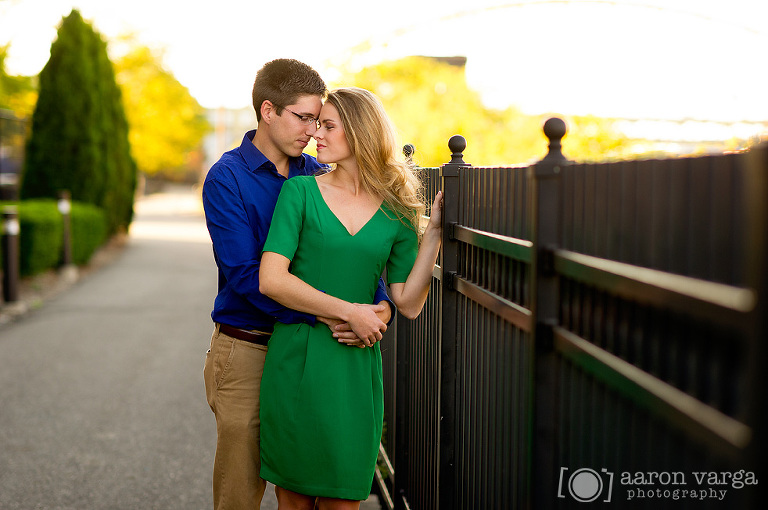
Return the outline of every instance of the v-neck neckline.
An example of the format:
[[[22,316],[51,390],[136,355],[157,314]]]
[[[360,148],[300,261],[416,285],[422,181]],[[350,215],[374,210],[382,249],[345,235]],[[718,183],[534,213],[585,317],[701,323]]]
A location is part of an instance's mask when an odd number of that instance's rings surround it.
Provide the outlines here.
[[[353,235],[327,203],[319,186],[316,175],[311,178],[315,185],[315,189],[325,207],[341,228],[351,237],[355,237],[367,227],[377,215],[378,213],[382,211],[383,199],[376,210],[368,219],[362,227]]]

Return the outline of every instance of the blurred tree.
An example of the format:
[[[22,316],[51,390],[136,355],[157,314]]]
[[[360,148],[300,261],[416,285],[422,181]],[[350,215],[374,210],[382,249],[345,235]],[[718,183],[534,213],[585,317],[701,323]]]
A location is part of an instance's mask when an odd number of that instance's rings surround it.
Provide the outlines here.
[[[116,82],[113,68],[108,56],[106,43],[90,24],[85,22],[78,11],[73,9],[60,25],[56,39],[51,46],[51,57],[39,75],[39,96],[32,119],[32,132],[28,145],[21,191],[21,198],[56,197],[60,190],[70,190],[73,200],[94,204],[106,211],[110,233],[127,227],[132,219],[134,194],[136,185],[136,165],[130,154],[128,131],[120,90]]]
[[[464,160],[480,165],[509,164],[527,160],[541,152],[542,141],[531,138],[538,135],[535,126],[539,120],[525,117],[512,109],[504,111],[489,110],[482,104],[479,94],[469,88],[466,82],[463,65],[457,65],[426,57],[410,57],[368,67],[356,72],[343,74],[338,82],[347,86],[358,86],[372,91],[381,99],[388,113],[397,127],[403,143],[412,143],[416,148],[415,161],[422,166],[437,166],[451,159],[446,141],[454,134],[461,134],[469,141]],[[531,123],[531,129],[520,126]]]
[[[205,116],[204,110],[187,89],[169,72],[163,67],[161,58],[145,46],[138,46],[129,39],[130,51],[116,60],[117,81],[121,86],[130,129],[130,141],[139,171],[147,176],[176,181],[183,180],[193,174],[199,178],[201,160],[198,156],[201,150],[202,139],[211,127]]]
[[[600,162],[624,159],[633,156],[630,152],[631,146],[627,137],[615,129],[613,120],[600,118],[592,116],[569,116],[564,118],[568,127],[568,132],[563,147],[564,154],[570,159],[586,162]]]
[[[37,97],[36,86],[35,80],[31,77],[19,76],[12,76],[8,75],[5,69],[5,62],[9,45],[0,46],[0,108],[13,111],[17,117],[28,117],[32,114]]]
[[[544,156],[547,150],[547,141],[542,132],[542,126],[547,117],[526,115],[511,107],[504,110],[490,109],[483,104],[479,94],[467,86],[462,59],[448,59],[425,57],[409,57],[395,61],[385,62],[353,72],[342,72],[337,86],[358,86],[372,91],[380,97],[388,113],[397,127],[403,143],[412,143],[416,148],[415,161],[422,166],[436,166],[448,162],[451,156],[446,142],[453,134],[462,134],[468,141],[463,160],[478,166],[504,166],[529,163]],[[568,117],[569,131],[565,152],[570,159],[579,160],[620,155],[627,140],[610,129],[610,122],[594,118]],[[583,133],[574,126],[589,125],[589,133]]]

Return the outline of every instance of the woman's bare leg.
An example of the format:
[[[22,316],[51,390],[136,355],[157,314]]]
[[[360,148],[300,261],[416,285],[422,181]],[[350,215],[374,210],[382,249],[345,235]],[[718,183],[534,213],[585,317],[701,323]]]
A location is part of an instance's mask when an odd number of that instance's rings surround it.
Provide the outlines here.
[[[359,510],[360,501],[331,498],[318,498],[317,503],[317,510]]]
[[[294,492],[287,489],[276,486],[275,491],[278,502],[278,510],[314,510],[317,497],[309,496]]]

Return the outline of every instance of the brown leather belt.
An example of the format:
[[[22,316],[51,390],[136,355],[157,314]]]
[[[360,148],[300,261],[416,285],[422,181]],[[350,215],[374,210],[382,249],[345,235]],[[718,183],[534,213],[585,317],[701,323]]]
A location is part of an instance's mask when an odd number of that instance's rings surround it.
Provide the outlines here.
[[[233,338],[260,345],[267,346],[271,334],[251,331],[233,327],[219,322],[219,331],[224,334]]]

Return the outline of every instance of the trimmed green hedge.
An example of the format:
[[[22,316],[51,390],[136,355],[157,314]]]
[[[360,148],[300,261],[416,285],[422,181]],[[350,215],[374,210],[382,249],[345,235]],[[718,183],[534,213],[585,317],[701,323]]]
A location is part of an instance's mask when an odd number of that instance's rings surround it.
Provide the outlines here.
[[[19,207],[19,213],[20,233],[19,240],[20,272],[22,276],[34,275],[57,266],[61,258],[63,238],[63,226],[60,213],[55,200],[32,200],[20,202]]]
[[[72,243],[72,253],[73,263],[77,265],[84,265],[88,263],[94,252],[106,242],[108,235],[108,223],[106,215],[104,211],[98,207],[90,204],[80,203],[72,203],[71,221]]]
[[[30,276],[59,266],[62,262],[63,232],[62,216],[58,208],[57,201],[50,199],[20,201],[18,205],[20,230],[19,242],[20,276]],[[76,202],[72,204],[71,217],[72,258],[74,264],[83,265],[87,263],[93,254],[107,239],[107,220],[104,211],[95,206]]]

